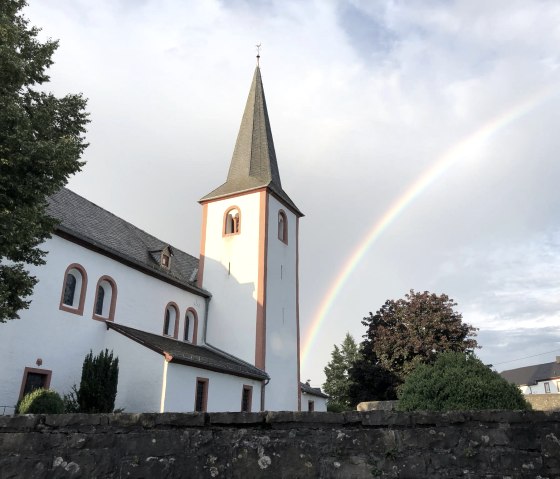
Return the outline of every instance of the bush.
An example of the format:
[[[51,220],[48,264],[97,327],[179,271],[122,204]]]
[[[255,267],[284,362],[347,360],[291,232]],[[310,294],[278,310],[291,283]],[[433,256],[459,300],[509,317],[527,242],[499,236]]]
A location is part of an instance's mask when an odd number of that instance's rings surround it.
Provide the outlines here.
[[[453,352],[449,352],[440,354],[433,365],[421,364],[408,376],[399,391],[399,402],[398,409],[403,411],[422,410],[438,411],[463,410],[502,409],[513,410],[528,410],[532,407],[527,403],[518,387],[508,382],[498,374],[486,366],[476,356]]]
[[[20,414],[60,414],[64,412],[64,404],[62,399],[56,391],[39,388],[27,394],[18,404],[17,411]]]
[[[113,358],[113,353],[106,350],[93,357],[91,350],[84,360],[80,387],[76,394],[80,412],[89,413],[108,413],[113,412],[117,392],[118,376],[118,358]]]

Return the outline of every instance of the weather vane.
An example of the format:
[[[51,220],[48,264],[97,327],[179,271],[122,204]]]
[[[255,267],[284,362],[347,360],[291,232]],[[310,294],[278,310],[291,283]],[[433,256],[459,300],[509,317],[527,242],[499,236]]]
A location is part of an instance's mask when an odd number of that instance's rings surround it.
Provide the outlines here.
[[[260,43],[256,45],[257,53],[257,57],[256,55],[257,61],[257,66],[259,66],[260,55],[260,51],[262,44]]]

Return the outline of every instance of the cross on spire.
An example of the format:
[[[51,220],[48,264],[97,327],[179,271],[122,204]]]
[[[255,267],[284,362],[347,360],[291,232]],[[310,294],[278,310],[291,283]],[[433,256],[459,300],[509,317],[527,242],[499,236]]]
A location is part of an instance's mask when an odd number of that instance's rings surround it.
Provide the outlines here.
[[[257,57],[256,55],[257,61],[257,66],[259,66],[260,55],[260,51],[262,44],[260,43],[256,45],[255,44],[257,51]]]

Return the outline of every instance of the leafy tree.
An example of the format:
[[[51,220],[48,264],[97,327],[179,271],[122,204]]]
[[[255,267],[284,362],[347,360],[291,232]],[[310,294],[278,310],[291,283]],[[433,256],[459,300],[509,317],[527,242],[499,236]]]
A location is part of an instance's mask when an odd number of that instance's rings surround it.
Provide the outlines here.
[[[359,357],[358,348],[354,339],[348,332],[340,348],[334,344],[334,349],[331,354],[331,360],[324,369],[326,380],[323,386],[323,390],[331,397],[328,401],[328,406],[329,410],[340,410],[349,409],[351,405],[348,393],[350,384],[348,370]]]
[[[446,351],[471,352],[478,346],[475,337],[476,328],[462,322],[462,315],[454,310],[456,303],[445,294],[438,295],[427,292],[422,293],[411,290],[403,299],[389,300],[375,313],[363,319],[362,324],[368,328],[361,346],[362,357],[355,363],[349,378],[355,384],[352,397],[354,401],[361,394],[368,393],[370,400],[381,398],[386,399],[396,399],[396,390],[407,376],[418,364],[433,363],[438,353]]]
[[[38,247],[45,239],[49,238],[56,222],[46,214],[47,197],[65,185],[69,177],[81,169],[80,157],[87,145],[83,136],[88,119],[85,110],[86,100],[80,95],[67,95],[61,99],[37,89],[50,80],[45,70],[53,64],[51,57],[58,46],[58,41],[39,42],[37,36],[40,30],[30,25],[20,12],[26,4],[25,0],[1,0],[0,5],[0,252],[0,322],[17,318],[19,310],[27,308],[31,302],[25,299],[30,295],[37,280],[26,271],[25,264],[43,265],[45,252]]]
[[[526,402],[519,388],[505,379],[485,365],[473,355],[459,352],[446,352],[439,355],[433,364],[421,364],[407,377],[399,392],[399,402],[398,409],[406,411],[421,410],[441,411],[458,410],[503,409],[514,410],[522,410],[531,409],[530,405]]]
[[[94,357],[92,351],[85,357],[82,370],[82,375],[79,389],[76,394],[80,412],[89,413],[108,413],[113,412],[117,392],[118,378],[118,358],[113,358],[113,353],[106,349]]]

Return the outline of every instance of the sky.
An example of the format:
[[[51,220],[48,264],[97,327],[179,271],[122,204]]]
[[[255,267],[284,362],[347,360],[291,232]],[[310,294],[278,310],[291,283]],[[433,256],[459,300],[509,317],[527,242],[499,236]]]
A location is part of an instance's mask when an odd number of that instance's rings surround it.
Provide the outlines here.
[[[401,298],[411,289],[449,295],[466,322],[478,328],[479,358],[500,370],[553,361],[560,352],[560,54],[560,4],[555,0],[427,0],[414,2],[353,0],[230,0],[187,1],[183,0],[30,0],[25,12],[32,24],[42,28],[41,38],[60,39],[48,88],[58,95],[81,92],[87,97],[90,120],[84,169],[67,184],[72,190],[178,248],[199,256],[201,208],[197,201],[225,181],[255,65],[256,43],[262,44],[260,65],[283,187],[305,215],[300,222],[300,319],[303,353],[300,377],[320,386],[333,348],[349,332],[359,343],[365,331],[361,318],[378,310],[387,299]]]

